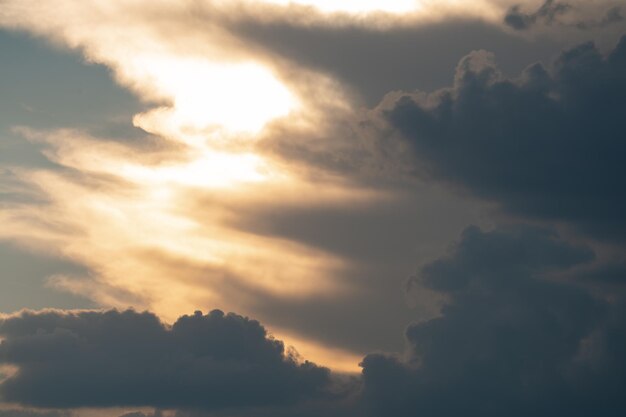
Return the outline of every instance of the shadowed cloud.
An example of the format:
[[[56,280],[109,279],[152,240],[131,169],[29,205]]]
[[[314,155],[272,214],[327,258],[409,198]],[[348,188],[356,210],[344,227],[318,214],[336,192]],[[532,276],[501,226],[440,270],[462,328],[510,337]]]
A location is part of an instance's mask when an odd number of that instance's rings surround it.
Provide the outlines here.
[[[513,28],[517,30],[524,30],[529,28],[533,25],[540,21],[544,22],[548,25],[552,24],[557,20],[559,16],[564,14],[572,8],[569,4],[562,2],[556,2],[553,0],[546,0],[534,13],[525,13],[521,11],[521,7],[517,5],[510,8],[505,17],[505,23]]]
[[[401,141],[414,156],[413,172],[421,176],[431,177],[464,187],[479,197],[500,203],[509,213],[545,220],[565,221],[592,235],[604,238],[622,240],[626,238],[626,196],[623,191],[626,166],[622,161],[626,148],[623,132],[626,126],[626,36],[607,57],[603,56],[592,43],[587,43],[562,53],[551,69],[547,69],[538,63],[527,68],[519,80],[505,79],[493,63],[493,56],[483,51],[474,52],[462,60],[457,69],[454,86],[428,95],[418,93],[389,96],[380,107],[387,120],[406,138]]]
[[[329,382],[329,371],[308,362],[299,364],[286,352],[282,342],[270,338],[258,322],[233,314],[224,315],[219,309],[203,316],[199,311],[191,316],[181,316],[170,329],[151,313],[138,313],[130,311],[89,312],[25,312],[4,318],[0,323],[0,333],[4,339],[0,347],[0,362],[18,367],[18,372],[4,381],[0,387],[0,393],[5,401],[42,407],[72,408],[77,407],[101,407],[125,405],[216,409],[231,406],[271,405],[292,403],[303,397],[312,398],[322,395]]]
[[[55,410],[45,411],[29,409],[24,409],[13,408],[9,409],[0,410],[0,417],[71,417],[71,412],[64,410]]]
[[[365,387],[364,400],[372,406],[376,415],[412,416],[418,415],[439,416],[556,416],[620,415],[624,405],[622,393],[626,385],[626,368],[620,353],[624,348],[624,330],[619,328],[622,307],[595,298],[576,286],[550,281],[542,276],[547,272],[567,269],[589,261],[593,254],[587,249],[565,243],[548,231],[525,227],[487,232],[473,227],[467,229],[449,255],[426,265],[421,271],[419,283],[443,294],[448,298],[440,317],[411,325],[406,332],[409,348],[405,359],[377,354],[367,356],[362,363]]]
[[[522,11],[522,6],[518,5],[511,6],[505,16],[504,21],[507,25],[516,30],[527,30],[536,25],[542,24],[546,26],[556,25],[565,26],[571,26],[580,29],[584,29],[600,28],[624,21],[621,10],[621,7],[617,6],[610,7],[603,16],[595,20],[588,18],[584,12],[578,12],[578,16],[565,21],[565,16],[576,11],[578,5],[571,4],[568,2],[560,2],[552,0],[547,0],[534,12],[530,13]]]
[[[340,80],[342,85],[350,87],[365,99],[368,104],[375,104],[387,92],[399,89],[432,89],[444,87],[458,58],[473,49],[482,48],[494,51],[505,57],[503,61],[507,72],[514,73],[519,71],[529,62],[546,59],[562,48],[554,39],[546,39],[541,42],[530,42],[505,32],[499,26],[474,19],[450,19],[442,22],[405,25],[383,29],[374,27],[348,26],[304,26],[280,21],[269,24],[253,21],[240,22],[233,30],[249,41],[306,67],[329,73]]]

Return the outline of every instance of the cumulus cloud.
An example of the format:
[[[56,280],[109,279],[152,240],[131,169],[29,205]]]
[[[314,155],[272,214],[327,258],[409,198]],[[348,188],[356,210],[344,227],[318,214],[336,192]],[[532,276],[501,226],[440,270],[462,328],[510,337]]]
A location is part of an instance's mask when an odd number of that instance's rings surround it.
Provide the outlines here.
[[[381,146],[388,147],[398,145],[412,156],[408,169],[422,177],[434,178],[463,187],[479,197],[499,203],[507,212],[536,219],[567,222],[594,236],[622,240],[626,238],[626,224],[623,214],[626,209],[626,195],[622,192],[626,170],[621,157],[626,151],[624,137],[626,106],[626,36],[606,57],[591,43],[583,44],[562,53],[550,69],[538,63],[527,68],[520,79],[510,79],[503,76],[495,65],[491,55],[483,51],[475,52],[464,58],[458,66],[453,87],[430,94],[410,93],[389,95],[379,108],[379,112],[402,137],[398,140],[381,140]]]
[[[567,270],[590,261],[593,256],[588,249],[563,242],[553,233],[545,230],[523,227],[486,232],[470,226],[448,255],[424,266],[419,275],[420,284],[445,295],[447,300],[440,317],[414,324],[406,332],[409,348],[405,358],[376,354],[368,355],[362,363],[365,388],[363,396],[377,415],[411,416],[418,415],[441,416],[461,415],[472,416],[549,416],[560,415],[583,416],[619,416],[624,406],[623,391],[626,386],[626,368],[620,351],[626,348],[623,328],[618,325],[623,308],[593,297],[585,290],[573,285],[547,279],[546,273]]]
[[[313,399],[326,395],[330,377],[329,371],[308,362],[299,363],[285,348],[283,343],[270,337],[258,322],[232,313],[226,315],[217,309],[206,315],[198,312],[190,316],[182,316],[169,328],[152,313],[138,313],[130,310],[125,312],[111,311],[61,312],[57,311],[23,312],[0,320],[0,330],[3,340],[0,346],[0,363],[17,367],[17,372],[2,382],[0,392],[4,401],[40,407],[70,408],[79,407],[145,406],[210,409],[295,403],[302,398]]]

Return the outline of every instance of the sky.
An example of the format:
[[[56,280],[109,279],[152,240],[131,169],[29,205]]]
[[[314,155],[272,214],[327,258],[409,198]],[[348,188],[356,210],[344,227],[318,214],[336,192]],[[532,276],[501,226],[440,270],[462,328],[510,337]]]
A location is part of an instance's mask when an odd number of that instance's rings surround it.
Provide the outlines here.
[[[626,3],[622,0],[385,0],[57,0],[0,0],[0,417],[360,417],[619,416],[625,405],[626,371]]]

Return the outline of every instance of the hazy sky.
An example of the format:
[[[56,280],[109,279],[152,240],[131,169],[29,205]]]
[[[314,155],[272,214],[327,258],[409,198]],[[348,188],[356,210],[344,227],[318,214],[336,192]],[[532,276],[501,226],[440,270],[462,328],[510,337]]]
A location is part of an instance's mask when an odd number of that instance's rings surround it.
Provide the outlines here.
[[[126,417],[369,416],[618,416],[625,405],[621,395],[626,387],[626,163],[626,5],[623,1],[237,0],[0,0],[0,375],[0,417]]]

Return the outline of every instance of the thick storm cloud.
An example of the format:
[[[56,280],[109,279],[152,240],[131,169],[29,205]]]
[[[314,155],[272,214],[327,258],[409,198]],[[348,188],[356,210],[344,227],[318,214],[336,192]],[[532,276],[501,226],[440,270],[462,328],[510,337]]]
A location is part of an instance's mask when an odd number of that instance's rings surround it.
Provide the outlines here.
[[[363,361],[364,399],[371,404],[376,415],[411,416],[557,416],[618,416],[623,412],[626,383],[626,367],[621,353],[626,349],[622,307],[594,298],[585,289],[546,278],[546,274],[567,270],[590,261],[593,255],[588,249],[564,243],[548,231],[526,227],[486,232],[470,226],[450,254],[425,266],[418,277],[421,284],[446,296],[448,300],[440,317],[411,325],[406,333],[410,349],[405,359],[379,354],[368,355]]]
[[[18,372],[0,384],[0,393],[4,401],[40,407],[71,408],[75,407],[140,406],[216,409],[232,406],[273,405],[294,403],[301,398],[313,399],[322,395],[329,381],[329,371],[308,362],[300,364],[286,352],[282,342],[272,339],[258,322],[233,314],[224,315],[219,309],[203,316],[199,311],[191,316],[183,316],[169,329],[156,316],[150,313],[128,311],[89,312],[23,312],[0,321],[0,333],[4,339],[0,347],[0,363],[17,366]]]
[[[499,203],[510,213],[543,220],[565,221],[594,236],[620,240],[626,239],[626,196],[623,192],[626,169],[623,158],[626,152],[626,42],[625,36],[608,56],[603,56],[593,43],[586,43],[562,53],[549,70],[540,64],[531,65],[517,80],[503,78],[493,62],[493,56],[485,51],[477,51],[464,58],[458,66],[454,86],[429,95],[418,93],[391,96],[379,107],[393,128],[397,129],[414,158],[413,171],[425,177],[431,177],[468,188],[476,196]]]

